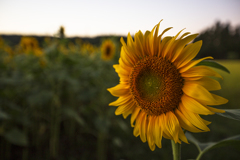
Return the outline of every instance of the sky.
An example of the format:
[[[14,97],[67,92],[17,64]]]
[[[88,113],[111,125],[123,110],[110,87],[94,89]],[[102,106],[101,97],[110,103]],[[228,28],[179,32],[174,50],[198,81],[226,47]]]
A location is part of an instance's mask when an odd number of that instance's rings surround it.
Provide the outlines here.
[[[57,33],[61,25],[64,26],[66,36],[70,37],[75,36],[86,37],[92,37],[102,35],[120,35],[124,36],[128,34],[129,31],[132,36],[139,30],[143,32],[150,30],[162,19],[160,30],[161,31],[168,27],[174,27],[166,35],[171,36],[175,35],[177,32],[185,28],[185,32],[199,33],[203,30],[212,26],[217,21],[224,23],[228,22],[233,26],[240,26],[240,0],[170,0],[166,1],[160,0],[117,0],[119,1],[111,0],[0,0],[0,34],[12,34],[35,35],[46,35],[51,36]]]

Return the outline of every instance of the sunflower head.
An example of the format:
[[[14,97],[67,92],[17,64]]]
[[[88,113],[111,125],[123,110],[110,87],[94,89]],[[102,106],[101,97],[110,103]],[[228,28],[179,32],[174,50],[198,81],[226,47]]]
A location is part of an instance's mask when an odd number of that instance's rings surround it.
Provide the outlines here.
[[[109,60],[113,59],[113,58],[115,54],[115,45],[112,41],[112,40],[109,39],[104,41],[103,42],[101,46],[101,58],[104,60]]]
[[[43,53],[40,48],[37,39],[36,39],[32,37],[22,37],[20,43],[21,51],[28,54],[32,53],[37,56],[41,56]]]
[[[147,141],[151,150],[154,150],[156,145],[161,149],[161,141],[162,137],[174,140],[175,143],[188,142],[182,129],[192,132],[204,132],[209,131],[207,125],[211,123],[203,119],[198,115],[206,115],[225,111],[211,107],[209,105],[218,105],[228,103],[226,99],[217,95],[208,92],[221,89],[219,82],[209,77],[221,77],[219,74],[206,66],[195,66],[204,59],[214,59],[211,57],[207,57],[197,60],[193,60],[201,48],[202,42],[189,43],[196,38],[198,34],[183,33],[180,37],[181,31],[173,37],[163,37],[163,34],[172,28],[167,28],[160,34],[158,33],[160,22],[150,31],[146,31],[144,34],[140,31],[134,35],[134,40],[128,33],[127,41],[127,45],[121,37],[122,46],[119,60],[119,64],[113,66],[120,77],[120,81],[118,85],[107,90],[113,95],[120,98],[108,105],[118,106],[115,112],[116,116],[122,114],[124,118],[131,114],[131,124],[134,128],[133,133],[135,137],[139,136],[143,142]]]
[[[22,37],[20,43],[20,45],[24,51],[28,51],[33,50],[37,48],[38,48],[38,42],[35,38],[31,37]]]

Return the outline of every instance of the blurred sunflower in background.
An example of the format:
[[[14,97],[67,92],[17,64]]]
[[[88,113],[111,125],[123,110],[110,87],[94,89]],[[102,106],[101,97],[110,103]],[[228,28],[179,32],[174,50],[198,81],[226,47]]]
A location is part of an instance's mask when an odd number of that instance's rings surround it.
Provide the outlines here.
[[[21,52],[23,52],[27,54],[33,54],[37,56],[41,56],[43,53],[40,48],[38,43],[37,39],[36,39],[32,37],[22,37],[20,43],[20,48]]]
[[[0,50],[2,50],[8,53],[10,55],[8,56],[13,56],[13,51],[11,47],[7,45],[1,37],[0,38]]]
[[[5,51],[3,52],[9,53],[3,57],[5,58],[3,58],[5,63],[9,63],[10,62],[12,58],[14,53],[11,47],[7,45],[1,37],[0,38],[0,51]]]
[[[97,47],[96,47],[90,43],[88,42],[84,42],[86,43],[82,43],[80,47],[80,49],[81,53],[91,55],[89,56],[94,56],[94,54],[97,50]]]
[[[115,46],[114,42],[111,42],[113,41],[109,39],[104,41],[103,42],[101,46],[101,58],[104,60],[109,60],[113,59],[113,58],[115,54]]]
[[[136,137],[140,135],[141,140],[144,142],[148,141],[148,144],[151,150],[155,150],[155,144],[161,149],[161,143],[162,137],[173,140],[177,143],[183,142],[188,143],[187,139],[182,129],[192,132],[204,132],[209,131],[207,125],[211,123],[201,118],[198,114],[207,115],[225,111],[217,109],[207,105],[218,105],[228,103],[227,99],[211,93],[209,91],[217,90],[221,89],[219,82],[208,77],[212,76],[221,78],[221,76],[207,66],[195,66],[204,59],[214,59],[211,57],[207,57],[197,60],[193,60],[201,48],[202,41],[198,41],[194,43],[189,43],[199,35],[197,34],[188,35],[191,33],[187,32],[180,36],[181,31],[175,36],[162,38],[163,34],[168,31],[172,27],[165,29],[159,36],[158,33],[160,22],[150,31],[146,31],[144,35],[141,31],[136,33],[133,40],[130,34],[127,36],[127,45],[121,37],[122,46],[119,63],[113,66],[120,77],[120,82],[117,86],[107,89],[113,96],[120,97],[116,100],[108,105],[113,106],[119,106],[115,112],[116,116],[122,114],[124,118],[131,114],[131,126],[134,127],[133,133]]]

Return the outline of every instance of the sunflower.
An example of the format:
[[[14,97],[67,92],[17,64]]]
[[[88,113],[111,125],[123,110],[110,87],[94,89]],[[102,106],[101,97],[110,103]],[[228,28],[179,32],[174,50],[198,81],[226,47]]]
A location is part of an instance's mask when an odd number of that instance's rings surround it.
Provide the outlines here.
[[[81,49],[80,49],[83,54],[87,54],[91,56],[92,56],[96,55],[94,54],[97,50],[97,48],[93,45],[91,43],[85,42],[87,43],[82,43],[81,45]]]
[[[38,43],[37,39],[36,39],[32,37],[22,37],[20,42],[21,52],[23,52],[27,54],[33,53],[33,54],[37,56],[41,56],[43,53],[40,48]]]
[[[115,44],[110,40],[106,40],[102,43],[101,48],[101,56],[103,60],[110,60],[114,57],[115,51]]]
[[[211,57],[207,57],[197,60],[193,60],[201,48],[202,41],[198,41],[194,43],[189,43],[199,35],[187,32],[180,36],[181,31],[175,36],[162,38],[163,34],[168,31],[171,27],[166,29],[158,36],[158,32],[161,20],[151,31],[146,31],[144,35],[141,31],[134,34],[134,41],[129,33],[127,37],[127,45],[121,37],[122,46],[119,60],[119,64],[113,65],[120,78],[120,82],[117,86],[107,89],[113,96],[120,97],[116,100],[108,105],[113,106],[118,106],[115,112],[116,116],[122,114],[124,118],[131,114],[131,126],[134,127],[133,133],[135,137],[139,136],[143,143],[147,141],[151,150],[155,150],[156,144],[160,149],[162,137],[173,140],[175,143],[188,142],[183,130],[184,129],[191,132],[203,132],[210,131],[207,125],[212,123],[201,118],[198,114],[205,115],[213,114],[217,112],[223,113],[225,111],[208,106],[211,105],[218,105],[228,103],[227,99],[211,93],[209,91],[217,90],[221,89],[219,82],[210,78],[212,76],[222,78],[218,73],[206,66],[195,66],[201,61],[207,59],[214,59]]]

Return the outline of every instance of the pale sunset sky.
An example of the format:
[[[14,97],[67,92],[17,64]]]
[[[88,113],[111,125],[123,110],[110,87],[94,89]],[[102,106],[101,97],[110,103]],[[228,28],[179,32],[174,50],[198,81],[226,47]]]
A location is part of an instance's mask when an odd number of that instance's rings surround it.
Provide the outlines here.
[[[167,1],[159,0],[118,0],[120,1],[108,0],[0,0],[0,34],[12,34],[35,35],[47,35],[51,36],[57,33],[61,25],[65,27],[66,36],[78,36],[82,37],[86,36],[109,35],[125,35],[129,32],[133,35],[139,30],[145,31],[150,30],[162,19],[160,30],[161,31],[168,27],[172,27],[174,28],[164,35],[174,35],[184,27],[186,32],[198,33],[207,28],[212,26],[218,20],[224,23],[228,22],[233,26],[240,26],[240,0],[171,0]]]

